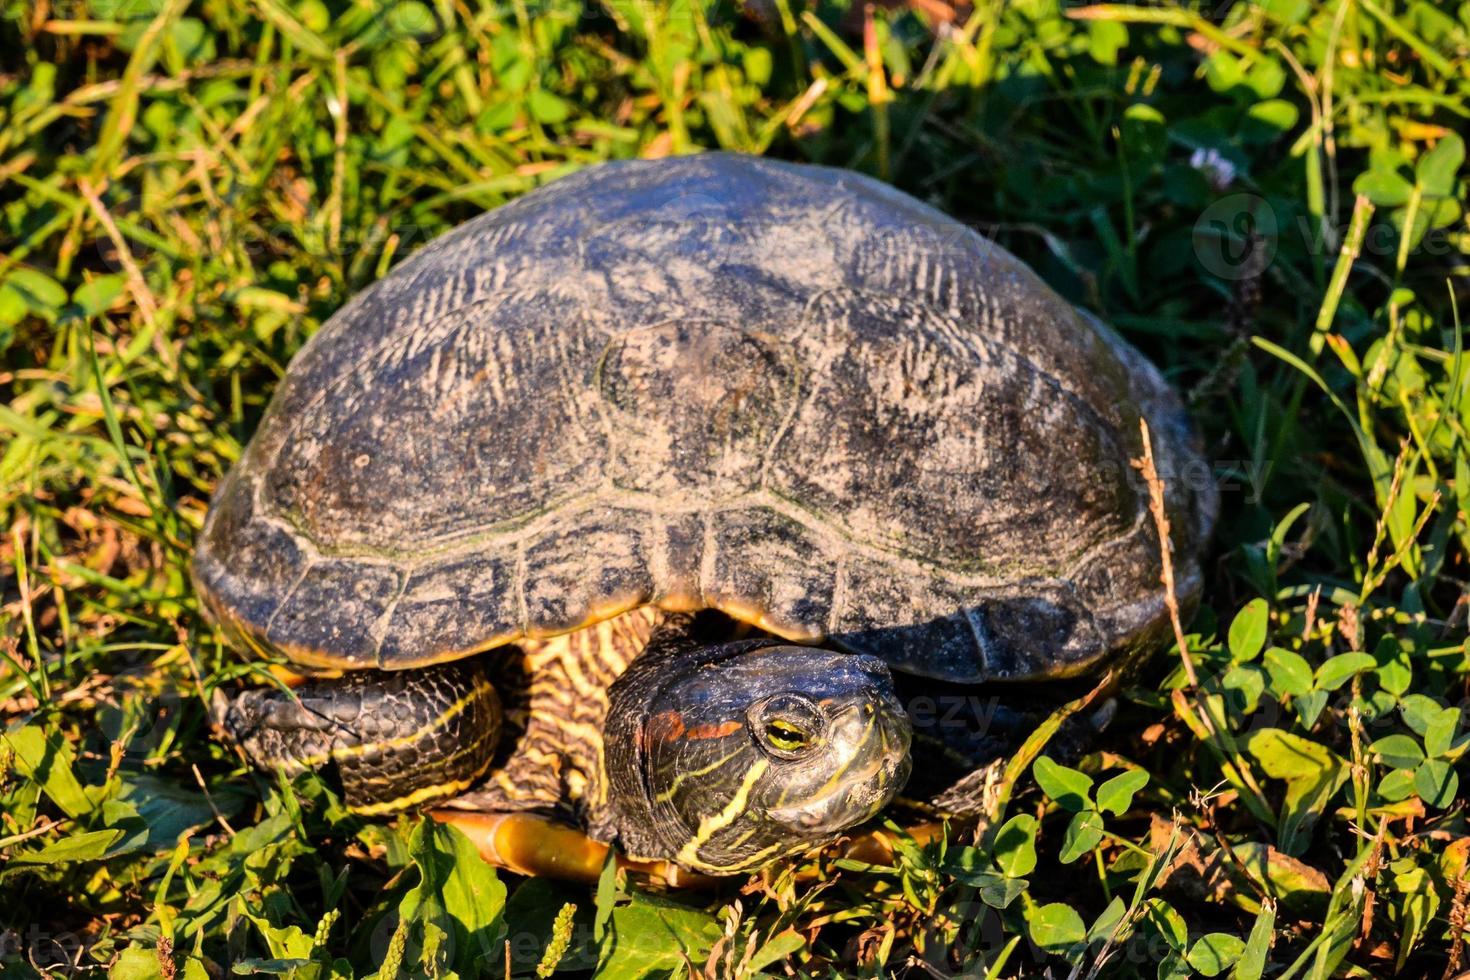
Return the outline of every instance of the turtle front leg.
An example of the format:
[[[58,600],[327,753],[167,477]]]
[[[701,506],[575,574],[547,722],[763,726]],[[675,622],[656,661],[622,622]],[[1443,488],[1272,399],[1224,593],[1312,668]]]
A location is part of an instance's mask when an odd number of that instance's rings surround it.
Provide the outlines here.
[[[336,679],[309,681],[289,692],[273,689],[252,690],[216,705],[218,719],[259,769],[291,772],[336,768],[348,807],[359,814],[381,814],[461,793],[487,771],[494,756],[503,718],[499,699],[479,660],[470,659],[416,670],[352,672]]]
[[[455,827],[469,838],[486,862],[518,874],[593,884],[597,882],[607,859],[610,845],[593,839],[583,831],[542,815],[524,812],[489,812],[447,808],[430,811],[430,815],[438,821]],[[673,888],[706,887],[716,881],[711,877],[686,870],[669,861],[632,859],[618,853],[616,860],[619,866]]]
[[[455,827],[469,838],[486,862],[518,874],[596,884],[609,854],[609,845],[592,839],[585,832],[536,814],[515,812],[487,812],[458,809],[431,810],[432,818]],[[884,866],[894,865],[895,835],[883,828],[874,828],[840,840],[828,849],[829,856]],[[641,860],[615,855],[618,866],[673,888],[710,888],[720,879],[687,870],[669,860]],[[943,839],[945,828],[941,823],[929,822],[905,828],[904,834],[921,846]],[[814,880],[818,875],[818,865],[812,864],[797,873],[798,880]]]

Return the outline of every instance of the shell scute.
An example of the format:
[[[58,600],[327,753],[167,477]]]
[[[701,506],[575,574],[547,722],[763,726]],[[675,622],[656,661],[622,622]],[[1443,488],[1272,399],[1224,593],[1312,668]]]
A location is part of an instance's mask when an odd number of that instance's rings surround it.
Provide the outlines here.
[[[288,431],[274,460],[260,459],[266,470],[263,494],[270,505],[330,550],[357,550],[388,555],[411,553],[518,520],[559,500],[584,493],[600,480],[599,458],[606,453],[605,439],[586,388],[599,349],[595,339],[576,329],[540,334],[547,319],[574,318],[580,307],[565,295],[520,291],[459,310],[451,317],[426,326],[437,336],[428,344],[412,333],[365,363],[358,365],[297,418],[270,420]],[[399,357],[395,352],[411,345],[417,352]]]
[[[958,572],[1051,576],[1090,547],[1127,528],[1137,512],[1138,498],[1126,475],[1115,432],[1081,399],[1059,389],[1050,377],[972,328],[902,298],[837,288],[823,293],[808,312],[806,363],[819,365],[788,433],[774,456],[771,479],[786,494],[842,526],[853,539],[916,556]]]
[[[193,571],[203,594],[222,621],[261,625],[267,623],[299,579],[310,560],[299,541],[287,528],[256,513],[254,490],[250,480],[237,473],[227,477],[218,490],[202,535],[203,546],[197,552]]]
[[[711,516],[712,554],[708,557],[704,592],[711,605],[733,612],[791,639],[819,639],[824,635],[835,596],[836,574],[843,550],[818,536],[808,525],[769,508],[751,508],[717,513]]]
[[[378,659],[387,664],[406,664],[418,660],[431,663],[493,642],[499,638],[512,638],[520,634],[523,624],[514,583],[518,565],[514,556],[475,551],[416,569],[409,577],[383,631]]]
[[[264,638],[270,645],[302,658],[304,662],[327,661],[323,665],[347,665],[366,668],[378,666],[378,637],[374,631],[400,590],[402,574],[397,568],[350,559],[326,559],[313,562],[264,627]]]
[[[766,455],[794,404],[798,374],[794,353],[775,337],[717,322],[678,320],[632,329],[611,343],[598,369],[598,387],[608,409],[616,459],[609,475],[616,486],[635,491],[664,493],[693,492],[704,507],[758,488]]]
[[[571,515],[548,528],[526,549],[524,578],[527,632],[548,635],[576,629],[612,610],[619,612],[645,603],[653,592],[645,539],[635,522],[637,514],[603,508],[593,512]]]
[[[1106,641],[1094,624],[1092,617],[1069,584],[1019,590],[982,600],[966,612],[977,633],[977,643],[986,653],[986,674],[995,677],[1032,677],[1043,673],[1064,674],[1080,673],[1106,649]]]

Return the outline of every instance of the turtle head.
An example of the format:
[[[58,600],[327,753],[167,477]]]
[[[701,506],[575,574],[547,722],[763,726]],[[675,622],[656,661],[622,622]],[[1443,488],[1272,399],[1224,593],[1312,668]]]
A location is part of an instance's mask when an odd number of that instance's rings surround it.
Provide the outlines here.
[[[641,856],[667,858],[692,869],[717,875],[753,870],[781,856],[827,842],[879,812],[901,788],[909,773],[910,722],[897,701],[888,667],[877,658],[757,641],[697,648],[681,656],[638,662],[612,687],[604,756],[617,832],[625,847]]]

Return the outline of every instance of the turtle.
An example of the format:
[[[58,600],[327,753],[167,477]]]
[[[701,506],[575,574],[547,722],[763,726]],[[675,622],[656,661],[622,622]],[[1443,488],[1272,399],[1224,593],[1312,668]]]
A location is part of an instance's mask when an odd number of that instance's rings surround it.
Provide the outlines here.
[[[433,804],[468,813],[514,813],[578,828],[630,856],[716,876],[745,872],[834,840],[881,812],[900,791],[940,813],[974,809],[978,773],[1013,750],[1049,693],[1141,661],[1169,632],[1159,529],[1134,468],[1147,433],[1162,476],[1177,597],[1192,604],[1218,502],[1195,430],[1162,373],[1101,320],[1071,304],[997,243],[891,186],[851,171],[715,151],[676,158],[606,162],[559,177],[442,235],[343,306],[296,353],[240,459],[215,489],[191,572],[207,613],[240,651],[286,663],[305,679],[294,690],[263,686],[223,699],[222,725],[262,770],[332,769],[349,808],[373,816]],[[975,704],[974,692],[993,692],[998,710],[956,723],[944,700]]]

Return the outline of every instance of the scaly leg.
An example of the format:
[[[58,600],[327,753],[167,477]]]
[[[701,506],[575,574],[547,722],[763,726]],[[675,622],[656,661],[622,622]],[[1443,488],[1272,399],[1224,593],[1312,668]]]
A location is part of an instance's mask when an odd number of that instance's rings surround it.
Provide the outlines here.
[[[362,815],[384,813],[462,792],[485,772],[493,758],[501,724],[500,702],[479,661],[473,659],[410,671],[357,671],[329,680],[308,680],[288,693],[275,688],[251,690],[218,706],[219,719],[257,767],[295,772],[334,767],[340,774],[347,806]]]

